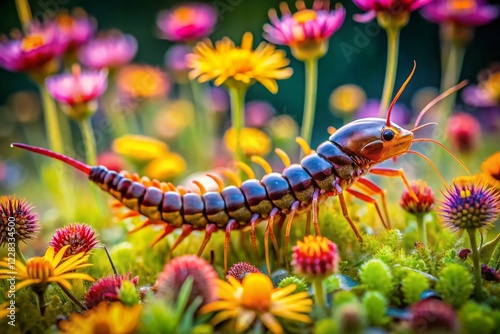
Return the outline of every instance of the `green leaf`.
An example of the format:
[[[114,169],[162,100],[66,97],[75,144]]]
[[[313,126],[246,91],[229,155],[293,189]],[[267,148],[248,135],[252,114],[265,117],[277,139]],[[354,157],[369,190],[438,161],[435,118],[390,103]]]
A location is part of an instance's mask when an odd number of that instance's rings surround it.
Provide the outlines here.
[[[487,243],[483,245],[480,249],[480,259],[481,263],[488,263],[490,260],[497,246],[499,245],[500,241],[500,234],[498,234],[494,239]]]

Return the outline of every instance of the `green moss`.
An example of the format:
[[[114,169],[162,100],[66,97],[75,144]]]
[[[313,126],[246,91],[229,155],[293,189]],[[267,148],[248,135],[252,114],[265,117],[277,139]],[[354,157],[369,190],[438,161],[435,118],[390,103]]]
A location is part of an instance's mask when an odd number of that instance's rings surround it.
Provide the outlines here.
[[[474,287],[472,280],[472,277],[468,269],[459,264],[448,264],[441,272],[438,277],[439,280],[436,285],[437,292],[440,293],[444,301],[458,308],[468,300],[473,291]]]
[[[326,288],[327,293],[331,293],[335,291],[340,289],[340,283],[338,277],[334,275],[330,275],[324,282],[324,284]]]
[[[293,293],[303,292],[308,290],[308,284],[305,280],[305,279],[294,276],[289,276],[280,281],[278,285],[279,288],[283,288],[290,285],[290,284],[294,284],[297,286],[296,287]]]
[[[386,323],[388,319],[385,315],[387,310],[388,302],[386,298],[378,291],[367,291],[363,297],[362,302],[366,311],[367,317],[370,324],[376,326]]]
[[[361,282],[365,285],[367,289],[371,290],[375,290],[380,292],[387,297],[391,295],[393,287],[392,275],[389,267],[385,263],[377,259],[373,259],[363,264],[360,270],[360,276]]]
[[[425,276],[417,272],[409,271],[406,276],[402,281],[401,289],[403,293],[404,298],[404,302],[408,304],[412,304],[420,300],[420,295],[421,297],[422,292],[429,288],[429,282]]]
[[[462,329],[463,333],[478,333],[487,334],[495,332],[496,333],[500,330],[499,315],[499,311],[492,311],[489,307],[484,305],[480,305],[472,301],[467,301],[462,307],[459,312],[459,316],[462,324]]]

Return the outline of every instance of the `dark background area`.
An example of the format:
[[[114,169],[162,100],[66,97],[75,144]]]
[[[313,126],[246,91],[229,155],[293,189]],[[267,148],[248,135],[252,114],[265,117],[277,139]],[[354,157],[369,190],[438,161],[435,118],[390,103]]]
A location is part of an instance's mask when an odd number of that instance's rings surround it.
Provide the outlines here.
[[[329,112],[328,99],[332,90],[341,84],[352,83],[363,86],[369,98],[379,98],[382,91],[386,61],[386,35],[383,30],[379,30],[374,22],[369,25],[353,22],[352,15],[363,12],[350,1],[341,1],[347,12],[345,23],[330,41],[330,48],[328,54],[320,60],[315,143],[319,140],[317,136],[321,125],[321,135],[324,135],[325,122],[337,126],[341,124],[341,120],[336,118]],[[149,0],[131,1],[109,0],[38,0],[29,2],[34,16],[41,17],[48,12],[65,8],[82,7],[91,15],[97,19],[99,29],[117,28],[136,37],[139,42],[139,49],[134,62],[163,66],[164,52],[173,44],[157,38],[155,21],[158,11],[169,8],[182,1],[163,1]],[[400,85],[411,69],[413,60],[417,61],[417,72],[400,100],[408,106],[414,92],[420,88],[428,86],[438,87],[440,82],[439,29],[437,25],[428,22],[417,11],[411,15],[409,25],[402,30],[396,88]],[[207,1],[219,9],[219,19],[215,32],[210,36],[214,41],[228,35],[238,44],[245,30],[253,32],[257,41],[262,40],[262,26],[269,21],[267,14],[269,8],[278,8],[279,0],[217,0]],[[291,114],[300,123],[303,105],[304,87],[304,76],[303,65],[290,56],[294,74],[291,80],[279,81],[279,92],[274,96],[257,83],[250,90],[246,100],[265,99],[271,102],[279,113]],[[500,61],[500,21],[497,20],[489,25],[476,29],[475,38],[467,49],[461,79],[468,79],[474,82],[479,71],[495,61]],[[4,104],[9,95],[19,90],[36,89],[25,74],[8,72],[0,68],[0,105]],[[11,29],[20,27],[14,0],[0,1],[0,33],[8,34]],[[351,47],[354,52],[346,56],[345,51]],[[285,1],[293,8],[293,1]],[[312,1],[306,1],[307,6],[311,6]],[[279,46],[289,52],[289,48]],[[0,120],[4,117],[0,110]],[[368,30],[369,34],[362,36]]]

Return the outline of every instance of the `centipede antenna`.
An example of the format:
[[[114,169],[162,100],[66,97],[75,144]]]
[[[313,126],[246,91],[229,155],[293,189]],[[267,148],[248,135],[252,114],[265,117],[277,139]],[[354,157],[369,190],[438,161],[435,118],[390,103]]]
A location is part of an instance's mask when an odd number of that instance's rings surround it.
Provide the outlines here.
[[[79,170],[89,176],[91,169],[91,167],[81,162],[64,155],[57,153],[47,149],[28,145],[20,143],[12,143],[11,146],[12,147],[20,148],[26,150],[58,160],[63,162]]]
[[[197,180],[193,180],[192,182],[199,188],[200,192],[201,195],[205,194],[207,191],[203,184]]]
[[[470,176],[471,174],[469,170],[461,160],[452,152],[445,146],[436,140],[429,138],[420,138],[416,139],[413,139],[412,142],[430,142],[436,144],[442,148],[450,154],[466,171]]]
[[[303,151],[304,152],[304,156],[310,155],[312,151],[309,145],[304,138],[300,137],[296,137],[295,141],[297,142]]]
[[[281,149],[276,147],[275,152],[279,157],[282,161],[285,166],[285,167],[289,167],[291,163],[291,161],[287,153]]]
[[[468,84],[468,80],[465,80],[450,88],[436,97],[424,107],[417,118],[414,127],[416,128],[424,115],[430,109],[436,104],[443,99],[459,90],[464,87]]]
[[[260,156],[251,156],[251,161],[257,164],[264,169],[265,173],[268,174],[272,173],[272,168],[270,164]]]
[[[410,150],[408,150],[407,153],[413,154],[421,157],[430,164],[433,169],[434,169],[441,179],[444,185],[447,186],[447,184],[444,178],[435,165],[431,160],[421,153],[416,151]]]
[[[426,123],[422,125],[416,127],[408,131],[413,132],[414,132],[430,125],[438,125],[438,123],[434,122],[428,122],[430,123]]]
[[[220,178],[213,174],[207,173],[209,174],[205,174],[216,182],[218,186],[219,192],[222,192],[224,188],[224,183]]]
[[[414,61],[413,69],[412,70],[410,74],[403,84],[394,98],[389,108],[387,116],[387,120],[386,125],[389,126],[390,124],[390,117],[394,106],[398,99],[405,89],[407,85],[411,79],[416,69],[416,61]]]
[[[251,167],[247,164],[241,161],[236,161],[234,164],[234,165],[246,174],[248,179],[256,179],[255,174]]]

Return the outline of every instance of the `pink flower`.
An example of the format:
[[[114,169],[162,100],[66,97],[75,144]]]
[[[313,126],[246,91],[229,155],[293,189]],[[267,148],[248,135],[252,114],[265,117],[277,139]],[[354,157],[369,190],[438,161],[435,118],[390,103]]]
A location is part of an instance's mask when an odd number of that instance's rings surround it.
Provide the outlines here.
[[[95,232],[90,226],[82,223],[74,223],[56,230],[49,243],[54,249],[56,253],[64,247],[69,245],[70,246],[66,251],[64,255],[66,257],[82,253],[86,254],[96,247],[99,241]]]
[[[175,77],[179,82],[183,83],[188,81],[188,74],[190,70],[187,66],[186,57],[187,54],[192,53],[192,48],[182,44],[178,44],[173,46],[169,48],[165,55],[165,64],[167,68]]]
[[[95,32],[96,24],[95,19],[88,17],[85,11],[80,8],[73,10],[72,16],[65,12],[58,14],[55,20],[58,27],[58,33],[61,37],[61,38],[67,45],[66,51],[74,51],[91,39]]]
[[[474,150],[477,146],[480,140],[480,131],[481,133],[480,125],[476,118],[466,113],[461,112],[453,115],[448,119],[446,130],[447,139],[453,147],[462,153],[468,153]]]
[[[81,48],[79,54],[79,60],[86,66],[93,69],[112,68],[117,68],[129,63],[134,57],[137,51],[137,41],[133,36],[116,31],[112,31],[107,34],[98,36],[97,38],[91,41]]]
[[[435,23],[441,23],[450,22],[466,26],[480,26],[491,22],[497,18],[499,13],[499,9],[498,6],[488,5],[485,0],[436,0],[423,8],[422,15],[428,20]]]
[[[161,32],[161,37],[165,39],[177,42],[187,42],[199,40],[209,35],[212,31],[215,25],[217,18],[217,12],[212,6],[201,3],[189,3],[187,4],[179,5],[170,10],[160,12],[157,18],[157,25]]]
[[[403,13],[409,13],[418,9],[432,1],[433,0],[352,0],[356,5],[368,13],[362,14],[358,14],[354,15],[354,20],[358,22],[368,22],[375,18],[379,12],[385,12],[392,16],[396,16]]]

